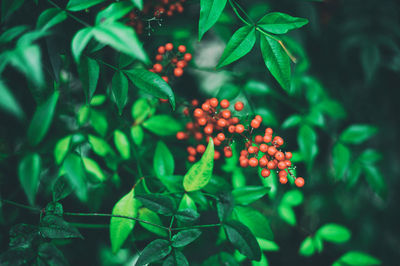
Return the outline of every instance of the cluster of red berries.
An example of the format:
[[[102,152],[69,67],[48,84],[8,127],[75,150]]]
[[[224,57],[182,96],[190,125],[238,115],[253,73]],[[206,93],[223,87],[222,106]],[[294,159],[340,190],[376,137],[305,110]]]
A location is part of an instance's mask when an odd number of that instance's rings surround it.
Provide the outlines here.
[[[143,17],[148,22],[154,20],[159,21],[162,16],[166,15],[170,17],[177,13],[183,13],[184,9],[182,5],[186,0],[158,0],[154,1],[148,1],[144,4],[142,12],[136,9],[132,11],[126,16],[127,20],[126,25],[130,26],[134,28],[139,35],[143,33],[144,24]],[[147,18],[151,16],[155,16],[151,19]]]
[[[182,112],[187,116],[192,115],[192,120],[186,124],[186,131],[178,132],[176,136],[178,140],[185,140],[192,137],[196,145],[187,147],[188,159],[191,162],[195,162],[204,152],[206,148],[205,143],[209,141],[209,137],[213,139],[215,147],[214,159],[217,160],[223,155],[228,158],[233,156],[231,145],[233,139],[240,139],[245,143],[245,147],[240,153],[239,163],[241,167],[245,168],[249,166],[254,168],[258,166],[262,168],[261,175],[265,178],[270,176],[271,171],[278,170],[279,181],[283,184],[287,184],[289,175],[295,179],[296,186],[301,187],[305,184],[302,177],[294,177],[290,170],[292,166],[291,159],[293,154],[289,152],[284,153],[278,149],[284,144],[284,140],[279,136],[273,136],[273,130],[270,128],[266,128],[263,134],[254,134],[261,129],[262,117],[257,115],[249,122],[247,118],[243,121],[240,121],[239,116],[234,115],[243,110],[244,106],[243,102],[237,101],[231,110],[229,101],[224,99],[219,102],[215,97],[207,100],[200,106],[198,100],[192,100],[190,108],[186,107]]]
[[[149,71],[160,74],[163,79],[164,79],[168,84],[169,80],[168,76],[172,76],[172,73],[175,77],[179,77],[183,75],[183,69],[187,66],[188,62],[192,59],[192,55],[190,53],[186,53],[186,46],[180,44],[177,48],[177,51],[174,51],[174,47],[172,43],[168,43],[163,46],[159,46],[157,50],[158,53],[155,58],[157,62],[153,66]]]

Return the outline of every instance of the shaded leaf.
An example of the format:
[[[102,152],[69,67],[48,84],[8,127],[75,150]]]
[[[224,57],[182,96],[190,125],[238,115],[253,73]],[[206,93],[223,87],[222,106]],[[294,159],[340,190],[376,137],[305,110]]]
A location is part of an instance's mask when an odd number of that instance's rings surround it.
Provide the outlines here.
[[[141,201],[142,204],[149,209],[158,213],[166,216],[170,216],[174,215],[176,208],[177,208],[176,203],[172,197],[164,195],[158,194],[149,194],[145,195],[136,195],[135,198]]]
[[[172,237],[172,246],[176,248],[181,247],[183,247],[189,244],[194,241],[200,236],[202,232],[198,229],[189,229],[187,230],[183,230],[179,232]]]
[[[322,239],[329,242],[338,243],[342,243],[346,242],[350,239],[351,235],[351,232],[345,227],[337,224],[329,223],[331,224],[326,224],[319,229],[316,233],[316,235]]]
[[[69,1],[66,8],[67,9],[71,11],[78,11],[86,9],[105,1],[106,0],[69,0]]]
[[[25,116],[23,111],[20,105],[13,95],[9,90],[5,84],[0,80],[0,99],[2,99],[0,102],[0,108],[11,114],[15,115],[17,118],[21,119]]]
[[[170,245],[169,241],[161,239],[156,239],[146,246],[141,253],[135,265],[137,266],[144,265],[160,260],[165,257],[170,253],[172,249]]]
[[[124,74],[120,71],[117,71],[114,75],[112,79],[111,88],[111,96],[112,100],[116,103],[118,110],[119,114],[121,115],[124,108],[128,100],[128,80]]]
[[[68,155],[65,159],[63,165],[64,170],[65,168],[66,175],[70,183],[74,189],[77,195],[82,201],[86,201],[87,197],[86,178],[85,170],[83,164],[81,157],[73,153]]]
[[[86,102],[89,103],[96,89],[99,77],[100,69],[98,62],[95,60],[84,55],[78,67],[79,76],[82,83],[82,84],[86,99]]]
[[[66,19],[67,19],[67,15],[65,11],[55,8],[49,8],[41,13],[37,21],[36,27],[39,28],[44,31],[62,22]]]
[[[263,214],[256,210],[250,207],[235,206],[234,211],[238,218],[238,220],[248,227],[255,236],[268,240],[273,240],[273,233],[270,227],[269,222]]]
[[[186,223],[191,222],[197,220],[200,216],[198,212],[192,209],[181,209],[183,210],[179,210],[175,215],[176,219],[184,223]]]
[[[162,226],[163,225],[161,220],[159,216],[154,212],[146,208],[140,208],[138,214],[138,218],[145,221]],[[167,231],[161,228],[152,225],[147,223],[139,222],[141,226],[142,226],[149,231],[156,234],[160,236],[167,237],[168,235]]]
[[[64,176],[60,176],[56,181],[53,186],[53,201],[58,201],[63,199],[73,192],[73,188],[68,179]]]
[[[173,175],[174,169],[174,165],[175,165],[173,156],[164,142],[160,141],[157,144],[154,156],[153,164],[154,170],[156,174],[158,177],[163,176],[168,176]]]
[[[36,194],[38,190],[39,184],[39,179],[41,168],[41,159],[38,153],[33,153],[25,156],[20,162],[18,168],[18,172],[19,180],[24,191],[27,196],[30,205],[34,204]]]
[[[365,141],[367,140],[377,133],[378,129],[374,126],[358,124],[359,125],[353,125],[344,130],[340,136],[340,140],[346,143],[351,144],[360,144]]]
[[[247,187],[242,187],[234,189],[232,192],[234,198],[236,203],[240,204],[247,205],[261,198],[266,195],[269,191],[270,190],[268,187],[258,186],[245,186]]]
[[[299,129],[298,140],[299,147],[303,158],[307,161],[305,162],[311,163],[318,152],[317,140],[317,136],[315,132],[310,126],[304,125]]]
[[[71,42],[71,48],[73,56],[76,62],[79,63],[80,61],[80,57],[83,51],[93,36],[93,28],[89,27],[88,28],[84,28],[78,31],[74,36]]]
[[[41,221],[39,229],[43,237],[54,239],[73,238],[82,238],[83,240],[83,237],[76,228],[71,225],[67,222],[61,217],[56,215],[46,215]]]
[[[225,7],[227,0],[200,0],[200,9],[199,30],[199,41],[200,41],[205,33],[206,32],[216,23]]]
[[[266,15],[260,19],[257,23],[258,26],[264,30],[275,34],[284,34],[291,30],[299,28],[307,24],[308,20],[303,18],[293,17],[287,14],[276,12],[271,12]]]
[[[173,253],[167,257],[164,261],[162,265],[165,266],[188,266],[189,264],[186,258],[183,253],[176,249],[174,249]]]
[[[337,180],[342,179],[344,175],[349,167],[350,161],[350,155],[351,157],[350,149],[344,145],[340,143],[337,143],[333,148],[333,153],[332,158],[333,162],[333,166],[335,170],[335,176]]]

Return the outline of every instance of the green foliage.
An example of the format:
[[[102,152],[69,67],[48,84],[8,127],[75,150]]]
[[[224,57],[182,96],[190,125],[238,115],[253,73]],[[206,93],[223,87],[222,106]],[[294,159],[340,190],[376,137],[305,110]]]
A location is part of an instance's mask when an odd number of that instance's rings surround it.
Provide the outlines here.
[[[200,9],[199,30],[199,41],[200,41],[205,33],[216,23],[224,9],[227,2],[227,0],[201,0],[200,3]]]

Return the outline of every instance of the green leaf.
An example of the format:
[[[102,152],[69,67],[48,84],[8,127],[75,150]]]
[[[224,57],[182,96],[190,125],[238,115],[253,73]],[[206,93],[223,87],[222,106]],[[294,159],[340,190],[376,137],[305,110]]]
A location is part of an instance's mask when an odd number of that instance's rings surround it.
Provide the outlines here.
[[[140,10],[144,9],[143,8],[143,0],[131,0],[132,3]]]
[[[157,74],[144,69],[136,68],[138,69],[124,70],[124,72],[132,83],[138,88],[151,95],[160,98],[164,99],[168,98],[173,110],[175,110],[175,97],[173,92],[171,88],[167,82],[166,82]]]
[[[71,48],[73,56],[76,62],[79,63],[81,54],[93,36],[93,28],[91,27],[87,27],[89,28],[84,28],[78,31],[74,36],[71,42]]]
[[[100,69],[99,65],[97,61],[86,56],[84,56],[81,60],[81,61],[78,67],[79,76],[82,83],[83,90],[85,94],[87,104],[88,103],[89,103],[96,89],[99,77]]]
[[[176,248],[183,247],[193,242],[194,241],[200,236],[202,232],[198,229],[189,229],[187,230],[182,230],[172,237],[172,246]]]
[[[146,195],[136,195],[135,198],[141,201],[142,204],[149,209],[158,213],[167,216],[173,216],[177,208],[176,203],[172,197],[160,194],[148,194]]]
[[[324,100],[318,104],[317,105],[317,109],[330,116],[335,119],[344,119],[347,115],[346,111],[341,104],[337,101],[336,101],[328,99]]]
[[[30,28],[26,25],[18,25],[20,26],[16,26],[4,31],[0,36],[0,43],[6,43],[10,42],[15,38],[22,34],[24,32],[28,30]]]
[[[95,177],[97,181],[102,182],[106,180],[106,177],[103,172],[99,165],[98,165],[96,161],[87,157],[82,157],[83,163],[85,168],[87,172],[91,174]]]
[[[278,213],[282,220],[283,220],[287,223],[292,226],[295,226],[296,224],[296,217],[294,212],[291,207],[283,204],[281,204],[278,208]]]
[[[217,204],[217,213],[220,220],[220,221],[224,221],[231,216],[231,214],[234,208],[234,200],[231,192],[230,191],[226,191],[218,194],[217,199],[216,206]]]
[[[221,14],[225,7],[227,0],[200,0],[200,9],[199,30],[199,41],[200,41],[205,33],[206,32],[217,22]]]
[[[356,251],[350,251],[340,257],[333,265],[336,266],[345,265],[364,266],[381,265],[382,263],[380,260],[368,254],[362,252]]]
[[[101,94],[96,94],[98,95],[94,95],[91,99],[90,102],[90,106],[99,106],[103,104],[106,100],[107,99],[105,95]]]
[[[20,105],[13,95],[9,90],[5,84],[0,80],[0,99],[2,99],[0,102],[0,108],[11,114],[15,115],[16,117],[20,119],[24,118],[25,115]]]
[[[258,242],[262,251],[279,251],[280,249],[278,245],[275,242],[267,240],[261,238],[257,238],[257,242]]]
[[[123,2],[118,2],[110,4],[108,7],[102,10],[97,14],[96,19],[96,25],[100,24],[101,23],[108,23],[116,21],[122,18],[132,10],[133,8],[132,4],[127,1],[121,1]]]
[[[149,61],[148,57],[139,40],[134,30],[130,27],[118,22],[112,22],[114,23],[100,24],[93,28],[93,32],[94,36],[99,43],[105,44],[110,46],[116,50],[124,53],[145,63],[148,63]]]
[[[363,168],[366,175],[366,179],[368,183],[372,190],[376,193],[382,198],[386,198],[387,194],[387,185],[381,173],[377,167],[372,165],[364,165]]]
[[[192,209],[184,209],[178,211],[175,216],[177,220],[182,222],[185,223],[191,222],[197,220],[200,216],[198,212]]]
[[[93,109],[91,109],[90,112],[90,123],[91,125],[97,133],[104,137],[106,136],[108,128],[108,122],[105,116],[106,114],[103,112],[98,111]]]
[[[290,86],[290,80],[291,76],[290,61],[288,56],[284,50],[277,41],[269,37],[262,35],[260,38],[260,44],[264,61],[268,69],[272,75],[285,90],[289,92]]]
[[[183,253],[176,249],[174,249],[173,254],[169,255],[164,261],[162,265],[163,266],[189,266],[189,264],[186,258]]]
[[[246,91],[251,95],[266,95],[271,93],[272,91],[270,87],[265,83],[260,81],[254,80],[250,80],[245,84],[244,89]]]
[[[238,218],[238,220],[248,227],[255,236],[268,240],[273,240],[273,233],[269,225],[269,222],[263,214],[256,210],[250,207],[235,206],[234,211]]]
[[[276,12],[271,12],[263,17],[257,22],[257,26],[258,26],[264,30],[274,34],[284,34],[291,30],[299,28],[307,24],[308,20],[303,18],[293,17],[287,14]]]
[[[175,165],[173,156],[164,142],[160,141],[157,144],[155,153],[153,163],[154,170],[157,176],[157,177],[174,175],[173,174]]]
[[[90,144],[94,152],[98,155],[102,157],[104,157],[108,155],[109,154],[114,154],[113,150],[112,149],[108,144],[107,142],[106,142],[102,139],[93,135],[89,135],[88,138]]]
[[[323,240],[318,236],[320,235],[315,235],[313,239],[311,240],[313,240],[313,244],[315,249],[318,253],[321,253],[323,250]]]
[[[315,248],[313,242],[313,240],[311,236],[309,236],[304,239],[304,241],[300,244],[299,253],[300,255],[308,257],[314,254],[315,252]]]
[[[62,204],[58,202],[51,202],[47,204],[45,210],[46,215],[53,214],[51,215],[56,215],[62,217],[63,213],[64,213]]]
[[[197,212],[197,207],[193,199],[186,193],[183,196],[181,201],[178,207],[178,210],[191,209]]]
[[[275,114],[269,109],[264,107],[259,107],[261,108],[257,108],[255,112],[262,117],[263,121],[262,119],[264,125],[267,125],[271,127],[277,127],[279,123],[278,122]]]
[[[45,265],[68,265],[68,262],[61,251],[57,248],[55,244],[51,243],[41,243],[38,249],[38,262],[40,257],[40,261],[45,263]],[[43,264],[38,264],[41,265]]]
[[[217,68],[220,68],[229,64],[237,60],[245,55],[250,52],[254,45],[256,41],[256,32],[254,26],[243,26],[234,33],[228,43],[218,63]]]
[[[286,129],[294,127],[300,124],[302,120],[302,117],[299,115],[291,115],[282,123],[281,127],[284,129]]]
[[[260,248],[256,239],[249,229],[248,227],[237,221],[229,221],[223,225],[227,236],[229,240],[233,245],[237,249],[244,255],[250,259],[250,260],[254,260],[259,261],[261,258],[261,252]]]
[[[269,191],[270,190],[268,187],[258,186],[245,186],[247,187],[242,187],[234,189],[232,192],[234,198],[236,203],[238,204],[247,205],[261,198],[266,195]]]
[[[73,192],[73,188],[68,179],[64,176],[60,176],[56,181],[54,184],[52,189],[53,193],[53,201],[57,201],[61,200],[65,198]]]
[[[55,147],[54,150],[54,154],[55,160],[57,164],[61,164],[65,157],[69,151],[70,146],[72,137],[72,135],[69,135],[61,139],[57,142]]]
[[[138,218],[145,221],[162,226],[163,226],[162,222],[159,216],[154,212],[146,208],[140,208]],[[168,235],[167,231],[161,228],[152,225],[147,223],[139,222],[141,226],[148,230],[149,231],[160,236],[167,237]]]
[[[318,152],[317,140],[317,136],[315,132],[311,127],[307,125],[304,125],[300,128],[298,138],[298,143],[302,156],[305,160],[306,162],[311,163]]]
[[[63,166],[66,172],[66,175],[77,195],[82,201],[86,201],[87,197],[86,181],[86,176],[85,171],[81,157],[73,153],[67,156],[64,161]]]
[[[105,1],[106,0],[69,0],[66,9],[70,11],[80,11],[91,7]]]
[[[8,58],[11,64],[20,71],[32,82],[38,87],[42,87],[44,84],[44,77],[41,65],[42,60],[41,57],[41,51],[38,45],[32,45],[28,44],[20,45],[14,50],[10,53]]]
[[[172,117],[168,115],[156,115],[151,117],[142,123],[143,127],[155,134],[161,136],[172,136],[176,134],[177,132],[182,130],[182,125],[176,120]]]
[[[142,142],[143,142],[144,134],[142,127],[138,125],[131,127],[131,136],[134,142],[137,146],[141,146]]]
[[[333,148],[333,154],[332,156],[333,166],[335,170],[335,176],[337,180],[342,179],[349,167],[350,163],[350,158],[351,156],[350,149],[344,145],[340,143],[337,143]]]
[[[346,143],[351,144],[360,144],[370,138],[378,132],[377,128],[373,126],[367,125],[357,124],[359,125],[353,125],[344,130],[340,136],[340,140]]]
[[[67,222],[61,217],[57,215],[46,215],[41,221],[39,229],[40,231],[42,236],[46,238],[56,239],[71,238],[82,238],[83,240],[83,237],[76,228],[71,225]]]
[[[127,137],[122,131],[118,130],[114,131],[114,142],[117,149],[121,156],[124,160],[128,160],[130,157],[130,143]]]
[[[147,117],[153,115],[155,111],[155,108],[149,103],[148,99],[144,98],[140,98],[133,104],[131,114],[132,112],[132,116],[135,121],[135,124],[139,124],[143,122]]]
[[[49,8],[41,13],[37,21],[36,27],[39,28],[44,31],[62,22],[66,19],[67,19],[67,15],[65,11],[55,8]]]
[[[165,257],[170,253],[172,249],[170,245],[169,241],[161,239],[156,239],[146,246],[141,253],[135,265],[135,266],[139,266],[144,265],[160,260]]]
[[[281,203],[285,205],[292,206],[296,206],[300,205],[303,201],[303,194],[298,190],[291,190],[287,192],[286,192],[282,198]]]
[[[319,229],[316,233],[316,235],[322,239],[329,242],[336,243],[342,243],[346,242],[350,239],[351,235],[351,232],[345,227],[337,224],[331,223],[330,224],[326,224]]]
[[[110,223],[110,235],[112,250],[115,254],[119,250],[133,229],[135,224],[135,220],[123,218],[116,217],[112,217]],[[112,211],[112,215],[126,216],[136,218],[138,213],[139,203],[138,201],[134,199],[134,189],[131,189],[131,191],[120,199],[114,206]]]
[[[18,174],[21,185],[24,190],[25,194],[26,194],[30,205],[34,204],[36,194],[38,190],[39,184],[39,179],[41,167],[41,159],[38,153],[33,153],[25,156],[20,162],[18,168]]]
[[[202,188],[207,185],[207,184],[211,178],[213,169],[214,159],[214,144],[212,138],[210,138],[206,150],[199,161],[194,164],[188,171],[184,177],[183,184],[185,191],[193,191],[198,190]]]
[[[55,111],[59,95],[59,92],[54,92],[45,102],[38,106],[30,123],[27,133],[30,144],[34,146],[40,143],[45,136],[51,124]]]
[[[359,160],[360,162],[366,165],[374,164],[375,163],[379,161],[383,158],[382,154],[373,149],[367,149],[360,155]]]
[[[117,71],[114,75],[112,79],[111,90],[111,96],[112,100],[116,103],[118,110],[120,116],[128,100],[128,80],[124,74],[120,71]]]

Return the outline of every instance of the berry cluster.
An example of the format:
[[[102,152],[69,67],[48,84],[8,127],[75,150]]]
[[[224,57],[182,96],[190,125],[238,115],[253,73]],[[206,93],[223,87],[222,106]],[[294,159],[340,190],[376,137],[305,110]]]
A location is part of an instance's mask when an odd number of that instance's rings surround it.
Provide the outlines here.
[[[284,140],[279,136],[273,136],[273,130],[270,128],[266,128],[263,134],[254,134],[260,130],[262,122],[262,116],[256,115],[250,122],[247,116],[237,116],[244,107],[243,102],[237,101],[232,108],[228,109],[231,105],[229,101],[224,99],[219,102],[215,97],[207,100],[200,106],[198,100],[192,100],[191,107],[184,108],[183,113],[187,116],[192,115],[192,120],[186,124],[186,131],[178,132],[176,136],[178,140],[194,139],[195,145],[187,147],[188,159],[191,162],[195,162],[204,152],[206,148],[205,143],[208,142],[209,138],[213,138],[215,148],[214,159],[218,160],[222,155],[228,158],[233,156],[231,144],[234,139],[244,142],[244,149],[240,151],[239,163],[241,167],[245,168],[249,166],[254,168],[258,166],[262,168],[261,175],[265,178],[270,176],[271,171],[278,171],[279,181],[283,184],[287,184],[289,175],[295,179],[296,186],[301,187],[305,184],[302,177],[295,178],[290,170],[292,166],[292,153],[288,152],[284,153],[278,149],[284,144]],[[241,122],[240,117],[245,117]]]
[[[192,55],[190,53],[186,53],[186,47],[183,45],[179,45],[176,52],[174,51],[174,47],[172,43],[168,43],[163,46],[159,46],[157,50],[158,53],[155,58],[157,62],[153,66],[149,71],[160,74],[163,79],[168,83],[169,81],[169,76],[175,75],[175,77],[179,77],[183,75],[183,69],[187,66],[188,62],[192,59]]]
[[[161,17],[165,15],[169,17],[173,16],[176,13],[183,13],[184,9],[182,5],[186,0],[158,0],[154,1],[148,1],[144,4],[142,12],[136,9],[132,11],[126,16],[127,20],[126,25],[130,26],[134,28],[138,34],[142,34],[144,26],[144,21],[150,22],[151,21],[160,21]],[[149,19],[152,15],[154,17]]]

